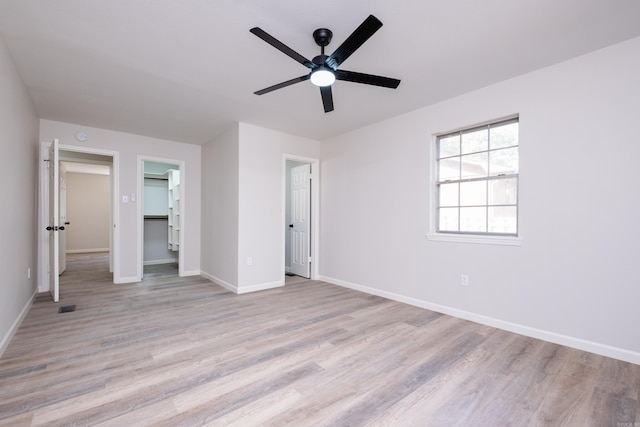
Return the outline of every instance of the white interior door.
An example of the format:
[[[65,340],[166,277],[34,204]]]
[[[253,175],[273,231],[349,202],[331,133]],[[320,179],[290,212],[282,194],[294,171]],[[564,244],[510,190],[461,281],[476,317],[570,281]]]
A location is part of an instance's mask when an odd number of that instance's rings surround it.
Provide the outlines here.
[[[59,244],[59,274],[61,275],[66,269],[66,263],[67,233],[66,229],[70,223],[67,221],[66,196],[67,192],[66,173],[66,168],[62,162],[59,166],[59,222],[60,226],[59,228],[60,232],[58,236]]]
[[[310,201],[311,185],[310,172],[311,164],[298,166],[291,169],[291,257],[290,267],[292,273],[303,277],[310,278],[310,265],[309,261],[310,251]]]
[[[49,180],[49,225],[46,227],[49,232],[49,290],[55,303],[59,301],[59,266],[58,262],[59,254],[59,203],[59,172],[58,167],[59,157],[58,140],[56,138],[49,147],[49,160],[48,164]]]

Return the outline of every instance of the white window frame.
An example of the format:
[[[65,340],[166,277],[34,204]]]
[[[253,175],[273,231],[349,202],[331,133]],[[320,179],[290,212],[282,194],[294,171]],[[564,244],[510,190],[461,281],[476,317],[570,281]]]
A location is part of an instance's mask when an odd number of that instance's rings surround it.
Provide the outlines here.
[[[433,241],[452,242],[516,246],[520,246],[522,242],[522,238],[520,230],[520,206],[519,189],[517,202],[518,214],[517,235],[507,235],[495,234],[487,232],[459,232],[437,231],[437,219],[439,212],[438,189],[438,151],[437,142],[440,137],[453,134],[457,132],[464,132],[494,124],[498,124],[509,121],[516,121],[520,123],[519,115],[513,115],[476,124],[466,127],[436,134],[431,137],[431,179],[430,192],[431,196],[430,221],[430,229],[426,236],[428,240]],[[520,138],[519,136],[518,147],[518,151],[520,154]],[[518,183],[520,182],[519,177],[520,174],[518,170]]]

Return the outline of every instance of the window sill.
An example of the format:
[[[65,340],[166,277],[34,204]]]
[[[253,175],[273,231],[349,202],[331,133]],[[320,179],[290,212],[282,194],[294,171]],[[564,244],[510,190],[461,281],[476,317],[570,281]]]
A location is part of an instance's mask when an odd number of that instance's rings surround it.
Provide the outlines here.
[[[493,245],[516,246],[521,246],[522,240],[520,237],[490,236],[468,235],[463,235],[440,233],[430,233],[426,235],[427,240],[435,241],[480,244]]]

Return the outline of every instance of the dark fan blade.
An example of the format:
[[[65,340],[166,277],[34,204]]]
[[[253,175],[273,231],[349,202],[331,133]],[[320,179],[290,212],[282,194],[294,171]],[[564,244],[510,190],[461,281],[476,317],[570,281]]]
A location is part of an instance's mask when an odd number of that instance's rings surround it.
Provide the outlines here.
[[[258,91],[253,93],[257,95],[262,95],[278,89],[280,89],[309,79],[311,75],[305,75],[274,85]]]
[[[400,83],[400,80],[386,77],[367,74],[342,70],[337,70],[335,74],[336,74],[336,79],[346,81],[378,86],[396,89]]]
[[[354,52],[376,32],[384,24],[371,14],[326,60],[325,64],[335,70]]]
[[[320,87],[320,90],[325,113],[326,113],[330,112],[334,110],[332,92],[331,86],[326,86],[324,87]]]
[[[312,63],[312,62],[281,42],[258,27],[254,27],[249,31],[271,45],[285,54],[308,68],[313,69],[318,66]]]

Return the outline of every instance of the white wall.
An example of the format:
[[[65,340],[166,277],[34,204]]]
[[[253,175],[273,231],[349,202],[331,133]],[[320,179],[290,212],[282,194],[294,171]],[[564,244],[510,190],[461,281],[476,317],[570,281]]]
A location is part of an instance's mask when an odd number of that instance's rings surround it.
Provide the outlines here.
[[[640,322],[640,282],[636,269],[640,231],[640,166],[640,132],[637,125],[640,107],[640,37],[539,71],[534,72],[326,141],[322,147],[321,273],[326,280],[384,295],[541,338],[640,363],[640,336],[636,329]],[[520,113],[520,229],[523,245],[517,247],[426,241],[431,212],[431,149],[433,134],[516,113]],[[469,274],[470,287],[460,287],[460,274]]]
[[[246,124],[240,123],[236,127],[203,147],[202,159],[203,177],[203,228],[202,269],[204,275],[238,293],[249,292],[284,285],[284,264],[285,160],[285,154],[318,159],[320,154],[319,142]]]
[[[243,123],[240,123],[239,202],[238,265],[238,286],[241,292],[271,287],[284,284],[284,241],[285,237],[284,226],[285,194],[284,188],[285,178],[285,154],[314,158],[320,158],[320,142]],[[248,258],[252,259],[252,264],[248,265]]]
[[[36,289],[37,268],[37,215],[38,139],[38,120],[37,113],[5,44],[4,39],[0,35],[0,108],[0,146],[5,160],[0,171],[0,180],[3,184],[3,200],[0,216],[3,227],[3,250],[0,259],[0,271],[2,275],[0,283],[0,356],[29,306]],[[30,279],[27,275],[30,268]]]
[[[110,212],[110,176],[106,175],[75,173],[66,173],[67,184],[67,219],[70,223],[65,229],[67,236],[67,252],[84,252],[109,250]]]
[[[238,208],[239,126],[235,127],[215,140],[202,147],[202,273],[211,279],[232,289],[237,288],[238,278]]]
[[[144,240],[143,255],[144,265],[148,265],[172,263],[178,262],[178,252],[168,249],[168,218],[144,218]]]
[[[185,224],[184,245],[181,249],[184,253],[184,270],[186,275],[200,274],[200,224],[201,208],[200,199],[201,193],[200,146],[107,130],[47,120],[40,120],[40,137],[44,142],[58,137],[61,145],[70,146],[86,147],[119,152],[119,182],[116,190],[119,202],[119,217],[116,222],[120,241],[119,268],[119,277],[113,277],[116,282],[136,282],[142,277],[141,243],[137,238],[143,234],[138,232],[138,211],[137,202],[123,203],[122,196],[129,196],[138,192],[139,164],[138,156],[144,156],[167,159],[185,162],[184,179],[185,200],[184,204]],[[74,136],[77,131],[84,131],[88,136],[88,141],[79,143]]]
[[[168,216],[169,212],[168,203],[168,180],[166,179],[144,178],[144,215],[163,216]]]

